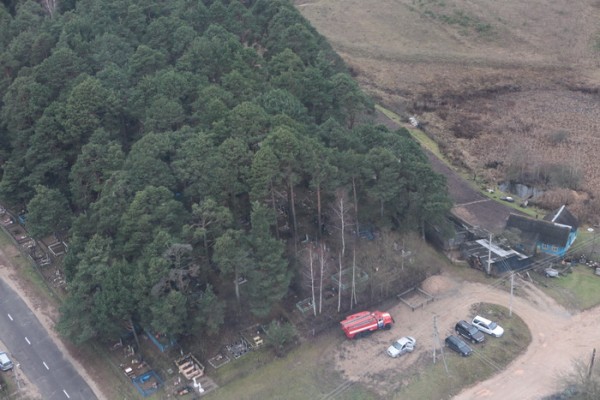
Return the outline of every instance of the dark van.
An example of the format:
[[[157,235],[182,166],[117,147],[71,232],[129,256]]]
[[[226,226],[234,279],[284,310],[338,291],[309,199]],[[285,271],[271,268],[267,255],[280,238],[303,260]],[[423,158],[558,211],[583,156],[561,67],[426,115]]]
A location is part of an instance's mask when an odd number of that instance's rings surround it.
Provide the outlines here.
[[[476,327],[463,320],[461,320],[456,324],[455,329],[456,333],[462,336],[473,343],[482,343],[485,339],[484,334]]]
[[[472,349],[464,342],[459,338],[455,336],[451,335],[445,339],[445,343],[447,347],[463,356],[464,357],[468,356],[472,354]]]

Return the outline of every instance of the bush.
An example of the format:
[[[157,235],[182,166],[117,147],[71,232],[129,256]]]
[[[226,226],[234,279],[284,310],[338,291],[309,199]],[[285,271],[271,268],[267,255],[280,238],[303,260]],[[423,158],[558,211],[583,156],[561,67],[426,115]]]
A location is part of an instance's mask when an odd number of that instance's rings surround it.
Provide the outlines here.
[[[548,134],[548,139],[549,143],[553,145],[557,145],[561,143],[566,142],[569,136],[569,132],[562,130],[558,130],[560,131],[555,131]]]
[[[281,322],[277,320],[273,320],[267,327],[267,335],[269,339],[269,343],[273,348],[277,356],[281,357],[284,355],[297,336],[296,328],[290,322]]]

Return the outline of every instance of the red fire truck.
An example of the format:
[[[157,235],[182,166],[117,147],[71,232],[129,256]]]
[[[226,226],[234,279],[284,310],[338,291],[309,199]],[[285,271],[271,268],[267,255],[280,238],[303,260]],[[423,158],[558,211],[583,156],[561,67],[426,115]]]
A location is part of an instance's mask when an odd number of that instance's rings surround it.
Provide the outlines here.
[[[388,312],[374,311],[364,311],[349,316],[344,320],[340,322],[342,328],[346,336],[351,339],[369,336],[374,331],[382,329],[391,329],[394,320]]]

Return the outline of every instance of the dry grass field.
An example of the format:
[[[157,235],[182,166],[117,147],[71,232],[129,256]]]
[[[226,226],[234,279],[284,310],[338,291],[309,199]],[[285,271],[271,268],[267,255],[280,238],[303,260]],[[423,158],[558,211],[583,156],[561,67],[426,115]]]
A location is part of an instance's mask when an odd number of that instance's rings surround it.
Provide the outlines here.
[[[600,211],[600,93],[600,1],[595,0],[326,0],[295,0],[298,9],[333,46],[346,61],[358,81],[379,102],[403,115],[417,114],[433,138],[439,143],[451,160],[474,171],[492,185],[508,179],[569,187],[578,191],[554,190],[545,196],[549,207],[567,201],[575,213],[588,220]]]

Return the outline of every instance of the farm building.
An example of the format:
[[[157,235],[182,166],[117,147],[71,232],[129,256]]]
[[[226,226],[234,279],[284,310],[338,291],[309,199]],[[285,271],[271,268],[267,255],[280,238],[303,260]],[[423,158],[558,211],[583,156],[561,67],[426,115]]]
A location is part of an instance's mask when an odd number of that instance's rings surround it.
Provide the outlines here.
[[[560,209],[547,215],[541,220],[514,214],[510,214],[506,225],[506,229],[516,229],[521,232],[522,246],[526,248],[533,247],[538,252],[549,254],[555,256],[564,256],[565,254],[577,237],[578,221],[563,205]]]
[[[461,244],[461,254],[464,259],[468,261],[471,267],[486,271],[489,263],[490,274],[497,276],[512,271],[519,271],[531,266],[531,258],[513,249],[503,247],[492,242],[488,239],[481,239]]]

